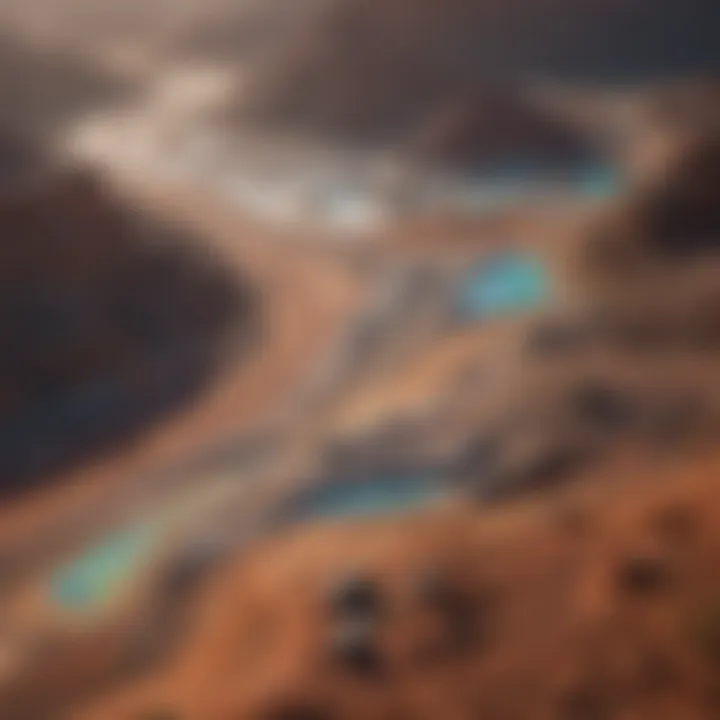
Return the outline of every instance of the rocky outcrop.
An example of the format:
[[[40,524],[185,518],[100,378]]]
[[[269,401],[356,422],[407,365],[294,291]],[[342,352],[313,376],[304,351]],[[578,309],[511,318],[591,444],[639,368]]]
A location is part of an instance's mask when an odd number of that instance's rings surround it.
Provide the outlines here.
[[[632,332],[691,338],[705,342],[720,337],[720,296],[717,291],[720,270],[720,135],[713,131],[687,139],[681,135],[673,150],[652,176],[643,182],[636,192],[613,208],[592,226],[578,249],[576,276],[578,291],[589,308],[609,327]]]

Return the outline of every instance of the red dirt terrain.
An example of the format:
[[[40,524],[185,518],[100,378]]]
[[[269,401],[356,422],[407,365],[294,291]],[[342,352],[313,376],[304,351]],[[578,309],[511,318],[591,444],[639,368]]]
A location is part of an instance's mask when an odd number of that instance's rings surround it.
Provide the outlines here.
[[[667,146],[629,197],[606,206],[579,233],[569,219],[545,218],[538,250],[563,263],[568,287],[545,317],[431,335],[435,346],[412,351],[389,372],[351,377],[325,408],[297,401],[367,297],[360,266],[454,255],[457,266],[478,256],[483,241],[473,221],[432,219],[349,253],[307,242],[302,229],[274,233],[200,190],[158,187],[147,177],[126,177],[111,187],[84,173],[54,171],[0,196],[0,223],[10,238],[0,249],[0,340],[7,349],[0,362],[0,494],[13,495],[0,506],[0,609],[20,610],[0,625],[0,716],[4,720],[270,720],[560,718],[567,720],[713,718],[719,714],[720,590],[714,572],[720,550],[717,437],[720,428],[718,279],[720,275],[720,145],[714,131]],[[335,5],[265,74],[254,117],[357,141],[399,141],[416,156],[456,166],[468,154],[494,164],[516,152],[572,161],[587,149],[566,125],[510,93],[477,92],[478,78],[497,66],[522,80],[537,68],[611,77],[637,51],[642,73],[664,72],[665,35],[684,28],[700,4],[592,3],[469,2],[346,2]],[[239,531],[262,518],[264,492],[279,504],[332,454],[333,433],[346,425],[379,432],[360,455],[404,452],[414,461],[446,435],[463,438],[461,451],[441,468],[459,496],[423,513],[381,521],[277,529],[216,567],[177,625],[162,623],[181,598],[154,595],[127,581],[142,599],[106,627],[70,623],[46,596],[53,569],[140,506],[159,515],[180,496],[200,507],[205,474],[182,468],[265,432],[291,439],[269,447],[292,471],[224,509]],[[393,405],[430,407],[424,393],[442,409],[399,438],[382,434]],[[411,311],[383,327],[391,359],[411,329]],[[219,469],[236,493],[250,477],[232,463]],[[716,58],[700,37],[683,62]],[[421,305],[436,277],[426,272],[410,304]],[[172,635],[160,652],[145,628],[157,625]],[[455,371],[473,371],[472,387],[449,381]],[[515,222],[537,238],[539,229],[529,213]],[[618,43],[609,51],[601,29],[617,28]],[[512,232],[513,223],[498,221],[490,235]],[[565,222],[576,234],[563,245]],[[714,40],[711,11],[704,32]],[[667,127],[685,126],[682,112]]]
[[[717,565],[720,535],[714,519],[719,509],[717,425],[715,313],[694,310],[711,287],[718,265],[714,174],[718,166],[715,137],[681,145],[668,174],[610,209],[591,229],[616,230],[589,235],[572,270],[585,278],[585,296],[579,298],[595,348],[588,362],[577,357],[576,334],[544,334],[531,352],[552,350],[565,359],[554,368],[536,358],[532,379],[515,377],[490,429],[501,432],[497,452],[479,443],[464,461],[464,480],[483,497],[489,478],[500,484],[500,495],[529,490],[546,491],[510,504],[482,505],[459,500],[407,518],[286,531],[247,550],[210,581],[172,660],[151,676],[127,683],[66,714],[85,720],[165,717],[191,720],[381,718],[714,718],[718,714],[717,667],[719,650]],[[708,412],[672,413],[659,419],[647,398],[685,397],[688,382],[700,395]],[[630,287],[645,304],[646,314],[635,314],[633,303],[616,302],[608,313],[605,301]],[[577,453],[565,454],[568,440],[592,440],[591,463],[574,463]],[[585,382],[603,368],[611,388],[592,386],[568,398],[568,383]],[[652,306],[660,283],[679,311],[665,318],[665,305]],[[615,393],[630,382],[649,392],[644,400]],[[626,254],[638,263],[628,277],[611,263]],[[547,489],[568,472],[573,484]],[[700,225],[676,223],[688,213]],[[629,212],[635,230],[622,233]],[[641,319],[668,332],[649,332]],[[523,414],[506,415],[516,401]]]
[[[156,678],[129,688],[72,717],[102,720],[159,717],[207,720],[305,718],[646,718],[714,718],[717,712],[718,586],[715,570],[720,544],[715,516],[718,511],[717,457],[665,464],[629,458],[564,495],[496,511],[457,507],[392,522],[317,528],[268,542],[212,584],[197,615],[197,626],[172,664]]]

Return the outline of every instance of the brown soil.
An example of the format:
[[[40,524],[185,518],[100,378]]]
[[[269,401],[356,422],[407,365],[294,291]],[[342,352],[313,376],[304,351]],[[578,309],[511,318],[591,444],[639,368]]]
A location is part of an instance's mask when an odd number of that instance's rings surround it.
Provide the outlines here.
[[[103,720],[151,717],[162,711],[175,718],[206,720],[241,718],[457,718],[714,717],[718,706],[716,689],[718,585],[714,572],[720,540],[714,518],[718,511],[717,458],[658,468],[657,463],[628,459],[621,465],[607,467],[599,480],[550,501],[491,511],[462,507],[388,523],[318,528],[272,541],[225,573],[210,589],[197,616],[197,626],[174,661],[157,677],[126,688],[73,717]],[[332,653],[333,621],[327,592],[339,579],[359,573],[373,579],[381,590],[382,608],[376,631],[378,666],[371,674],[344,662]],[[439,577],[451,600],[435,605],[417,593],[418,584],[429,575]]]
[[[456,501],[434,511],[386,522],[326,525],[287,533],[254,547],[211,582],[174,659],[152,676],[128,684],[69,715],[84,720],[165,716],[198,720],[332,718],[711,718],[717,716],[718,604],[720,589],[715,574],[720,538],[714,518],[718,511],[717,451],[709,449],[717,436],[716,349],[670,333],[646,351],[592,319],[590,335],[597,348],[579,356],[575,349],[552,362],[506,362],[505,390],[477,396],[477,426],[500,436],[499,459],[482,431],[462,470],[469,485],[483,491],[499,466],[499,497],[550,485],[567,469],[574,484],[523,501],[491,507]],[[715,234],[714,204],[707,199],[715,183],[674,183],[704,158],[703,180],[714,177],[713,142],[705,140],[699,148],[681,153],[669,178],[633,197],[649,232],[611,236],[640,244],[638,269],[658,266],[674,301],[682,305],[703,293],[702,272],[684,256],[688,252],[717,273],[717,253],[714,244],[679,246],[680,259],[667,260],[664,234],[675,227],[656,220],[643,203],[667,196],[678,200],[677,209],[699,208]],[[350,589],[359,582],[372,587],[379,609],[347,608]],[[611,292],[600,272],[598,283],[586,286],[590,301]],[[576,462],[589,437],[592,463]],[[656,285],[637,283],[637,291],[646,301]],[[678,400],[699,399],[704,407],[672,405]],[[696,328],[713,328],[714,317],[702,317]],[[648,316],[661,323],[664,305]],[[609,210],[611,219],[625,213],[624,206]],[[646,432],[652,443],[636,442]],[[338,591],[345,606],[338,612]]]

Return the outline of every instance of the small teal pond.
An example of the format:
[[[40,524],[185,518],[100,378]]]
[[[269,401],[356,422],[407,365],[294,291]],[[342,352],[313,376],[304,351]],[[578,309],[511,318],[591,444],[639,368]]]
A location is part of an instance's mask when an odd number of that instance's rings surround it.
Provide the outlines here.
[[[532,310],[548,303],[552,293],[552,281],[546,265],[539,257],[523,253],[505,253],[477,264],[467,275],[460,289],[457,304],[457,309],[461,317],[468,320],[485,320]]]
[[[304,521],[393,515],[425,506],[447,495],[447,491],[431,473],[409,473],[396,475],[383,475],[360,481],[342,481],[324,486],[307,494],[296,505],[293,514],[297,519]]]
[[[66,609],[76,611],[91,611],[104,605],[120,592],[131,582],[136,571],[149,554],[156,538],[156,528],[147,525],[114,534],[100,544],[92,547],[76,559],[58,569],[51,579],[50,595],[53,602]]]
[[[509,208],[518,203],[556,197],[575,197],[597,200],[618,197],[625,190],[625,180],[618,170],[609,165],[589,163],[563,169],[549,168],[529,163],[516,162],[504,164],[470,176],[468,185],[462,192],[476,211],[485,212]]]
[[[610,167],[601,165],[585,167],[579,171],[576,177],[575,182],[579,192],[582,196],[599,199],[617,197],[624,189],[624,183],[619,173],[614,169]]]

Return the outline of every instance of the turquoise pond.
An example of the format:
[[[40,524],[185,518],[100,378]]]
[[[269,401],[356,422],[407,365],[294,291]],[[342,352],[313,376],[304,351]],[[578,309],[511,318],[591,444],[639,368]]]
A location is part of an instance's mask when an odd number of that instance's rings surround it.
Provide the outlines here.
[[[132,580],[136,572],[151,552],[156,536],[156,530],[150,526],[140,526],[130,530],[116,533],[100,544],[92,547],[84,552],[81,556],[59,568],[51,578],[50,596],[53,602],[66,609],[78,611],[88,611],[101,607],[122,591]]]
[[[360,481],[343,481],[321,487],[305,496],[296,504],[293,514],[298,520],[307,521],[340,518],[391,515],[422,507],[447,495],[447,491],[439,481],[430,473],[407,473],[409,474],[383,475]]]
[[[558,172],[529,164],[512,163],[472,176],[462,193],[471,204],[475,211],[483,213],[510,208],[518,203],[563,197],[567,199],[573,197],[592,200],[599,200],[617,197],[624,191],[626,183],[624,179],[616,169],[602,164],[588,164]]]
[[[504,187],[509,190],[515,188],[519,194],[536,191],[545,188],[563,188],[574,194],[591,197],[604,197],[617,195],[623,190],[624,182],[622,175],[615,167],[601,163],[586,163],[563,169],[548,168],[538,164],[517,162],[508,164],[486,175],[481,175],[490,186]]]
[[[132,585],[158,545],[158,529],[151,525],[142,525],[112,535],[56,570],[50,578],[49,596],[52,603],[64,610],[76,613],[90,613],[100,611]],[[294,503],[288,521],[312,522],[331,519],[373,517],[397,514],[427,505],[448,495],[443,485],[430,473],[382,474],[363,481],[347,481],[330,484],[309,492]]]
[[[624,189],[625,184],[619,173],[615,169],[605,166],[600,165],[596,166],[590,166],[583,169],[576,175],[575,182],[579,194],[587,197],[600,199],[605,198],[613,198],[620,194]]]
[[[545,263],[538,256],[522,253],[504,253],[476,265],[467,275],[460,289],[457,301],[457,309],[460,317],[471,320],[482,320],[529,311],[540,307],[548,303],[552,294],[552,281]]]

